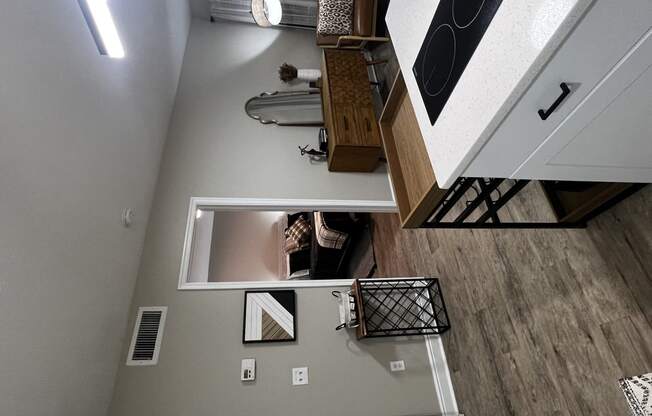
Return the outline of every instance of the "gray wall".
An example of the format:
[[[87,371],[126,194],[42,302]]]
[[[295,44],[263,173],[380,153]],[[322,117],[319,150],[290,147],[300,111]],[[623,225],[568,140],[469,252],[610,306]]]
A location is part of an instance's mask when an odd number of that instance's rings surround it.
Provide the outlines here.
[[[189,0],[192,12],[193,17],[205,20],[209,20],[210,13],[209,0]]]
[[[192,27],[178,98],[162,165],[131,312],[132,320],[136,306],[167,305],[169,309],[159,364],[152,367],[120,367],[110,414],[115,416],[146,415],[284,415],[400,415],[433,413],[436,407],[434,389],[423,340],[399,342],[357,342],[345,332],[336,333],[337,310],[329,289],[298,289],[298,340],[297,344],[242,346],[243,291],[177,291],[177,283],[189,198],[193,196],[331,198],[390,198],[386,178],[375,175],[329,174],[324,167],[307,165],[295,155],[296,144],[314,141],[313,130],[261,126],[246,117],[241,109],[246,97],[264,90],[277,88],[276,66],[284,61],[309,66],[317,65],[319,52],[310,33],[259,29],[253,26],[221,23],[212,25],[195,19]],[[254,356],[258,363],[258,379],[253,385],[243,385],[239,380],[240,359]],[[304,365],[310,366],[310,386],[290,387],[290,368]],[[387,368],[388,361],[395,358],[405,359],[408,371],[394,376]]]
[[[214,215],[210,254],[208,281],[214,282],[227,281],[272,280],[280,280],[279,263],[285,259],[281,242],[282,225],[279,224],[286,213],[280,212],[246,211],[235,212],[221,211],[215,211]]]
[[[154,294],[139,294],[135,303],[140,305],[164,303],[169,306],[164,337],[158,365],[153,367],[121,367],[111,413],[115,416],[149,415],[166,416],[190,415],[197,416],[209,415],[248,416],[257,415],[280,416],[331,416],[335,415],[358,416],[385,416],[434,414],[437,407],[434,388],[423,339],[399,341],[356,341],[354,335],[344,331],[336,332],[333,328],[338,324],[337,307],[329,289],[297,289],[297,343],[242,345],[243,291],[208,291],[173,294],[174,279],[170,278],[167,285],[149,285]],[[257,380],[250,384],[239,380],[240,359],[251,357],[257,359]],[[291,367],[308,366],[310,385],[292,387],[290,377]],[[387,362],[396,359],[406,360],[406,372],[390,373]]]
[[[316,145],[318,129],[314,127],[284,127],[261,124],[245,115],[244,106],[247,99],[264,91],[288,89],[278,78],[278,66],[287,61],[301,67],[319,67],[320,52],[314,43],[313,32],[265,29],[249,24],[220,22],[212,23],[194,18],[159,181],[159,195],[162,200],[172,198],[186,210],[190,196],[351,199],[392,200],[386,172],[381,169],[374,173],[329,173],[325,164],[313,165],[298,153],[297,145]],[[183,188],[188,198],[180,198],[179,188]],[[178,209],[167,205],[165,209]]]
[[[111,0],[110,5],[127,53],[126,59],[114,60],[100,56],[76,1],[3,1],[0,16],[0,201],[0,414],[14,416],[63,415],[105,415],[112,393],[148,217],[190,23],[190,11],[186,0]],[[135,207],[136,217],[133,229],[122,228],[120,221],[122,207]]]

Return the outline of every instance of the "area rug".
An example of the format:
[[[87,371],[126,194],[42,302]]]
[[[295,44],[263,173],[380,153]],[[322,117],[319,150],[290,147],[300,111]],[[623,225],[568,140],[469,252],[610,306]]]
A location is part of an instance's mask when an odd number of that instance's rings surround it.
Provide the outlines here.
[[[650,396],[652,392],[652,373],[648,373],[640,376],[629,377],[618,380],[631,410],[633,416],[652,416],[652,400]]]

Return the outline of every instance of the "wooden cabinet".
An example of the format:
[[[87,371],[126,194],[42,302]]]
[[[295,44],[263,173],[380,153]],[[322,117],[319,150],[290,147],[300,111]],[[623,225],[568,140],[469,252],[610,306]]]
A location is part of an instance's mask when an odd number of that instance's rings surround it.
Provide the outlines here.
[[[651,38],[652,4],[649,0],[631,0],[621,4],[608,0],[596,0],[584,17],[519,100],[462,175],[470,177],[506,177],[518,179],[539,179],[585,181],[631,182],[652,182],[652,69],[652,42]],[[563,92],[559,87],[563,82],[570,87],[570,93],[554,107],[553,105]],[[552,105],[554,110],[544,121],[538,110],[548,110]]]
[[[374,111],[366,63],[361,53],[356,51],[325,50],[322,59],[322,100],[325,125],[328,135],[328,166],[331,171],[367,172],[372,171],[376,168],[382,152],[380,136]]]

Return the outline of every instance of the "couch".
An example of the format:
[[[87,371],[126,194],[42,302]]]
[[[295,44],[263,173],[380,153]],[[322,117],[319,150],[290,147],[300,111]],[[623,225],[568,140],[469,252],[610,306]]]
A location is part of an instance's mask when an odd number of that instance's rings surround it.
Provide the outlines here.
[[[359,216],[352,217],[349,213],[328,212],[323,214],[324,221],[330,228],[347,233],[348,237],[341,249],[323,247],[317,242],[313,213],[306,212],[288,215],[288,226],[292,225],[297,218],[302,215],[311,222],[312,230],[310,247],[289,255],[288,268],[288,274],[303,270],[310,270],[309,279],[322,279],[347,278],[343,275],[350,258],[351,249],[356,243],[361,231],[365,226],[365,220]]]

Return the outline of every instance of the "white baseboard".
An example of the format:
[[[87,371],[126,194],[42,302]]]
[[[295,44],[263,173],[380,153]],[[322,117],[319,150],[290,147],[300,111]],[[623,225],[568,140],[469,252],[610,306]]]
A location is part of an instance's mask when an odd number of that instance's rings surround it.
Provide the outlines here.
[[[440,415],[445,416],[458,416],[459,412],[450,374],[442,341],[440,336],[436,335],[428,335],[424,337],[427,350],[435,388],[436,395],[441,409]]]

